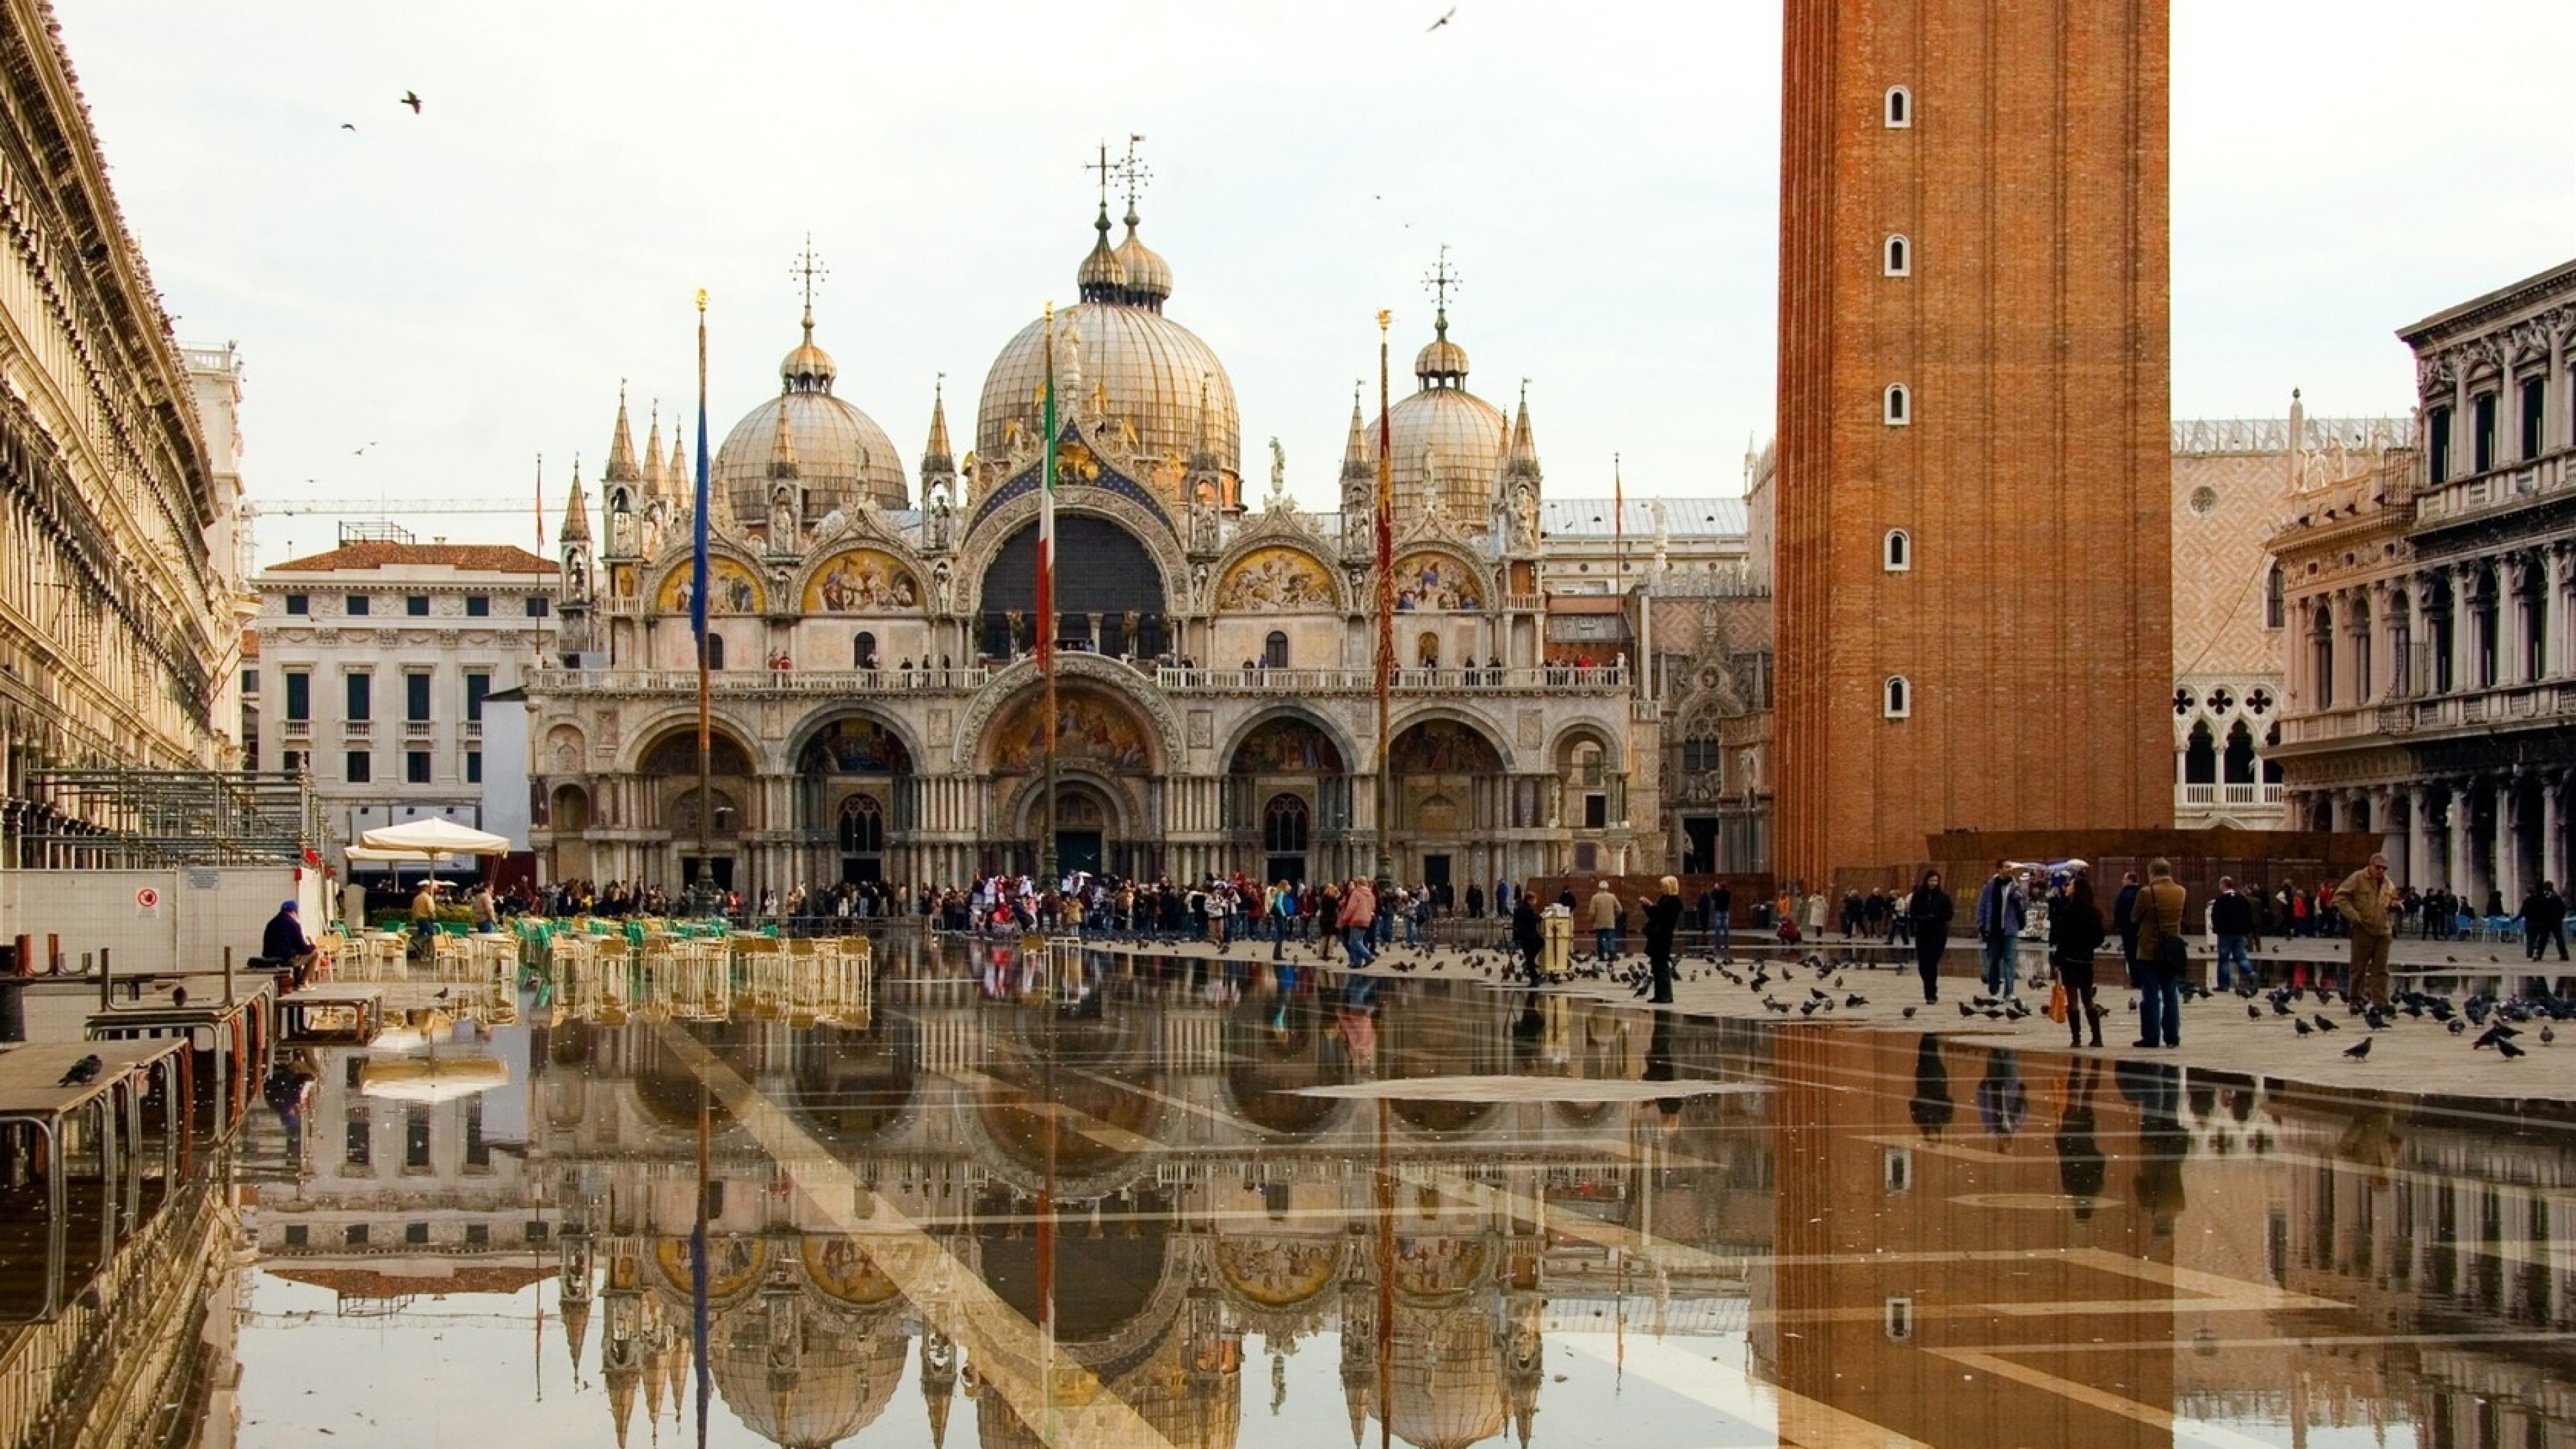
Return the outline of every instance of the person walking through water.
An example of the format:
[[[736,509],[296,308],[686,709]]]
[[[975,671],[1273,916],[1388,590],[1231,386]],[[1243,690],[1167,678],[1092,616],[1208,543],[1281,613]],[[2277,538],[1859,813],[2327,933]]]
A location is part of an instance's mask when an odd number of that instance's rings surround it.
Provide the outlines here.
[[[2182,930],[2187,904],[2186,888],[2172,879],[2170,863],[2160,857],[2150,863],[2149,879],[2138,895],[2134,913],[2139,927],[2137,963],[2140,991],[2140,1038],[2132,1044],[2137,1048],[2179,1047],[2180,988],[2189,964]]]
[[[2085,1029],[2090,1026],[2091,1047],[2103,1046],[2100,1028],[2103,1013],[2096,1003],[2095,956],[2108,935],[2088,874],[2078,871],[2063,900],[2049,914],[2056,973],[2065,990],[2070,1047],[2084,1047]]]
[[[1910,909],[1918,968],[1926,1004],[1937,1003],[1939,967],[1945,951],[1954,908],[1951,898],[1942,887],[1942,874],[1937,868],[1924,871],[1910,899]]]
[[[1672,1004],[1674,938],[1683,909],[1677,877],[1667,875],[1660,878],[1660,895],[1646,911],[1644,932],[1646,949],[1650,962],[1652,993],[1650,1004]]]

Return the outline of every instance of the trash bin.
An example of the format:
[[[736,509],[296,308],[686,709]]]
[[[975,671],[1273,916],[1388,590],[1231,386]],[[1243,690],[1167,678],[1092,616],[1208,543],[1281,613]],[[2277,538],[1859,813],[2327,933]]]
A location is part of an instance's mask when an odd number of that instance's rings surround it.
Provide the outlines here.
[[[1573,921],[1570,909],[1560,904],[1550,906],[1542,913],[1541,932],[1540,972],[1543,980],[1564,980],[1571,975],[1570,959],[1573,934]]]

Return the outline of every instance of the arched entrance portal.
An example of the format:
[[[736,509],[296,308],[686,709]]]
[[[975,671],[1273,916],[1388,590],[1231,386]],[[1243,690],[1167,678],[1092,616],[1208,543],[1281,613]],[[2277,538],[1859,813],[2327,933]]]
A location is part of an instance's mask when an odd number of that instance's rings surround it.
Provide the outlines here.
[[[801,879],[810,882],[859,883],[912,878],[909,870],[890,871],[887,864],[916,823],[918,806],[913,757],[901,738],[879,721],[861,714],[831,720],[813,733],[798,754],[796,783]]]
[[[1139,839],[1138,822],[1149,821],[1156,753],[1154,734],[1132,706],[1111,690],[1079,684],[1059,685],[1055,716],[1053,843],[1060,870],[1127,876],[1149,874],[1160,868],[1153,842]],[[985,842],[983,869],[1036,875],[1044,868],[1050,821],[1045,783],[1048,767],[1045,693],[1034,688],[999,711],[983,743],[985,766],[993,778],[1008,838]]]
[[[706,874],[720,890],[745,887],[744,874],[738,870],[737,853],[745,833],[764,827],[747,812],[759,795],[748,749],[720,729],[710,736],[707,797],[701,800],[698,785],[699,761],[695,728],[690,726],[665,733],[642,754],[637,773],[654,803],[653,822],[667,841],[668,866],[643,873],[649,884],[662,884],[675,880],[684,888]]]
[[[1421,720],[1397,733],[1390,746],[1394,814],[1391,835],[1396,870],[1404,883],[1428,885],[1446,906],[1462,880],[1493,880],[1506,864],[1492,844],[1506,817],[1507,780],[1499,748],[1476,727],[1446,717]]]
[[[1245,735],[1229,757],[1225,802],[1226,827],[1236,844],[1236,859],[1246,870],[1257,857],[1262,880],[1301,883],[1353,873],[1359,868],[1346,858],[1351,784],[1343,754],[1330,736],[1312,720],[1293,714],[1265,720]]]

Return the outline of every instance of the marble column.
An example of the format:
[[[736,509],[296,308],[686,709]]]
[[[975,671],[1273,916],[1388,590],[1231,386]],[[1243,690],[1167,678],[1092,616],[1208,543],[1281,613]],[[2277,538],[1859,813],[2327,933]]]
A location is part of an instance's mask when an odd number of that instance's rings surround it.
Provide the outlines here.
[[[2497,786],[2495,812],[2494,851],[2494,888],[2502,893],[2507,914],[2518,910],[2524,893],[2524,853],[2518,806],[2522,775],[2504,777]]]
[[[2404,860],[2405,884],[2419,891],[2429,889],[2432,884],[2433,859],[2429,820],[2431,791],[2424,785],[2418,784],[2409,788],[2407,796],[2409,813]]]
[[[2540,867],[2543,878],[2562,891],[2565,887],[2567,866],[2561,798],[2565,782],[2563,777],[2545,774],[2542,778],[2539,800]]]
[[[2453,893],[2467,896],[2474,886],[2470,876],[2469,847],[2472,781],[2463,779],[2451,782],[2446,812],[2446,875],[2442,884]]]

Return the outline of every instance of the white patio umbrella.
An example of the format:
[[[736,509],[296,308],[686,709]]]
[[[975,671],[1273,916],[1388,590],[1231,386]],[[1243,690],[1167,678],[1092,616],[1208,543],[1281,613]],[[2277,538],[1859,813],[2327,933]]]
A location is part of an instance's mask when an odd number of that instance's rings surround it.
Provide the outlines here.
[[[360,841],[362,848],[434,854],[489,855],[505,854],[516,848],[507,838],[435,817],[364,832]]]
[[[433,1056],[367,1060],[362,1067],[359,1086],[361,1096],[427,1104],[478,1094],[505,1085],[509,1079],[505,1063],[490,1057],[441,1058]]]

